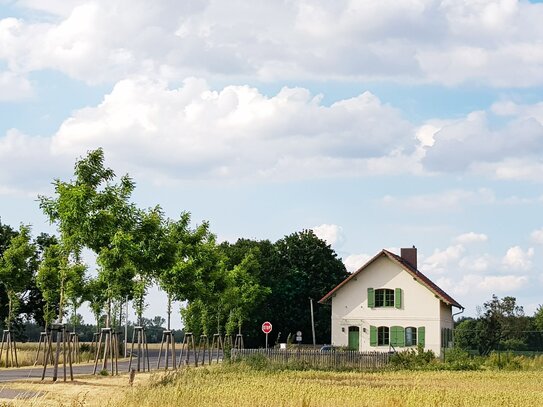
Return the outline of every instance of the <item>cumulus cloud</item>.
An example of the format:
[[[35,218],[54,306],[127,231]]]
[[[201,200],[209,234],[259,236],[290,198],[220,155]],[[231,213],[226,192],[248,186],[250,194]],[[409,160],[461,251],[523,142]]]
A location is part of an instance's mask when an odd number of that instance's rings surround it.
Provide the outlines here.
[[[529,280],[527,276],[509,275],[498,276],[492,275],[483,276],[475,274],[466,274],[458,282],[448,277],[442,277],[436,280],[436,283],[447,292],[454,296],[467,296],[470,294],[478,294],[486,296],[503,293],[508,294],[525,287]]]
[[[161,76],[183,77],[188,75],[251,76],[265,80],[320,79],[338,78],[360,80],[377,79],[448,84],[476,82],[498,86],[527,86],[543,84],[543,52],[541,48],[543,9],[541,5],[511,0],[471,2],[434,2],[429,0],[406,2],[344,0],[335,2],[298,0],[289,2],[200,0],[180,3],[173,0],[150,3],[142,0],[47,1],[23,0],[17,3],[31,10],[50,13],[54,17],[40,21],[9,18],[0,21],[0,58],[6,59],[9,65],[23,70],[56,69],[86,81],[118,80],[126,74],[152,73]]]
[[[341,246],[344,240],[343,227],[333,224],[322,224],[311,228],[317,237],[325,241],[332,246]]]
[[[366,263],[373,257],[367,254],[353,254],[348,256],[343,261],[347,270],[351,273],[356,271]]]
[[[443,250],[436,249],[433,254],[424,259],[422,269],[429,272],[431,274],[441,274],[445,272],[450,264],[459,260],[465,251],[465,249],[462,245],[458,244],[458,245],[451,246]]]
[[[532,268],[532,259],[534,255],[534,249],[530,248],[526,251],[518,246],[515,246],[508,249],[505,256],[503,257],[502,262],[503,266],[507,269],[511,270],[526,271]]]
[[[531,233],[531,237],[533,241],[539,244],[543,244],[543,228],[537,230],[535,230]]]
[[[65,157],[54,157],[51,152],[51,139],[47,137],[29,136],[15,129],[10,129],[4,137],[0,137],[0,184],[5,194],[10,193],[15,194],[19,194],[23,191],[36,191],[48,186],[52,179],[64,170],[72,165]]]
[[[434,144],[428,148],[422,162],[427,169],[441,172],[475,170],[483,171],[485,165],[494,165],[497,172],[508,160],[524,157],[531,158],[531,162],[540,163],[539,157],[543,152],[543,125],[533,117],[522,118],[518,117],[508,122],[502,127],[494,130],[489,124],[486,112],[471,112],[466,118],[442,128],[434,134]],[[500,177],[508,176],[502,173]]]
[[[1,72],[0,70],[0,102],[13,101],[17,101],[27,99],[33,96],[34,94],[32,86],[29,80],[23,76],[9,71]]]
[[[408,154],[412,148],[411,127],[396,110],[381,103],[379,99],[369,92],[325,106],[320,103],[320,96],[313,96],[304,88],[284,88],[272,97],[265,96],[256,89],[248,86],[230,86],[218,91],[211,90],[205,81],[197,79],[187,79],[180,88],[170,89],[163,83],[139,78],[120,81],[98,106],[77,111],[62,124],[52,141],[52,151],[58,154],[79,155],[92,148],[102,145],[114,160],[123,160],[147,171],[157,172],[173,179],[200,177],[239,179],[250,178],[301,178],[402,172],[408,168],[416,172],[417,165],[406,165],[412,159]]]

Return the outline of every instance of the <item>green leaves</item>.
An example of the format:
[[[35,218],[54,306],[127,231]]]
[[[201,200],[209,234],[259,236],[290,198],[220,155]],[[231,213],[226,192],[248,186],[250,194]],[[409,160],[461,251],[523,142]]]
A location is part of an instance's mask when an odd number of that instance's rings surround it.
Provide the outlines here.
[[[28,289],[32,280],[33,274],[33,262],[35,255],[35,246],[31,243],[30,228],[27,226],[21,226],[17,235],[12,237],[8,246],[2,254],[0,258],[0,283],[4,285],[8,296],[9,305],[8,308],[7,325],[9,330],[10,323],[15,315],[15,311],[19,302],[19,295]]]

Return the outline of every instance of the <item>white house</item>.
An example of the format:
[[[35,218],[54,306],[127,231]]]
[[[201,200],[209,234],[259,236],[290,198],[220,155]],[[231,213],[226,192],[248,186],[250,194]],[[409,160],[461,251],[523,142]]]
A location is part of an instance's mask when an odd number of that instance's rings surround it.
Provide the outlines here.
[[[417,269],[417,248],[401,249],[401,257],[384,249],[321,299],[320,303],[331,303],[332,311],[331,344],[337,346],[347,346],[351,349],[363,351],[400,351],[419,344],[440,356],[442,349],[452,345],[453,307],[463,310],[462,306]]]

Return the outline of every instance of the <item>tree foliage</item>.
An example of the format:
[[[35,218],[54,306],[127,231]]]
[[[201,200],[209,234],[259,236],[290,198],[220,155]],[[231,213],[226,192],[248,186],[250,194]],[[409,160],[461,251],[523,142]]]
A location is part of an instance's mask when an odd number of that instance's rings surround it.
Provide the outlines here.
[[[31,241],[30,228],[26,226],[21,226],[17,235],[11,237],[9,244],[2,254],[0,261],[0,281],[4,287],[7,295],[8,305],[8,311],[6,319],[6,328],[10,329],[12,320],[14,319],[22,296],[27,292],[32,282],[34,269],[35,249],[34,245]]]
[[[346,269],[333,250],[309,229],[286,236],[275,243],[267,241],[255,241],[240,239],[234,244],[224,243],[220,246],[226,256],[231,267],[242,262],[245,255],[252,253],[253,259],[246,269],[260,285],[255,300],[246,318],[249,326],[244,332],[248,346],[263,346],[264,336],[261,331],[261,324],[265,321],[271,321],[275,338],[281,333],[280,341],[286,341],[289,334],[293,335],[298,331],[302,331],[304,342],[311,342],[311,329],[310,298],[314,300],[316,339],[318,343],[330,342],[330,306],[316,304],[318,300],[348,276]]]

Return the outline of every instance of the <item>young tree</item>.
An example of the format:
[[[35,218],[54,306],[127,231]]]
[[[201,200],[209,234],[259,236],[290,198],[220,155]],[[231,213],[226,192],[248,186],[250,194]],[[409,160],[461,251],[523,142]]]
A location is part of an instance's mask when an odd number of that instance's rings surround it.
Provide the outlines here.
[[[34,267],[32,263],[35,258],[35,246],[31,243],[30,228],[27,226],[21,226],[18,234],[10,239],[9,245],[2,254],[0,261],[0,281],[4,287],[8,298],[8,312],[6,320],[6,326],[8,330],[11,329],[11,323],[14,318],[21,299],[28,290],[33,277],[33,273]]]
[[[11,239],[17,235],[16,231],[8,225],[2,224],[1,219],[0,220],[0,262],[5,251],[9,246]],[[9,314],[8,307],[9,301],[5,285],[1,283],[0,279],[0,324],[2,324],[7,320],[8,312]]]
[[[62,322],[66,312],[67,304],[71,303],[75,308],[73,312],[77,314],[77,306],[83,293],[84,276],[86,268],[82,263],[76,263],[70,260],[67,254],[59,244],[54,244],[47,247],[44,252],[43,259],[38,269],[36,280],[39,287],[46,302],[46,321],[49,325],[56,317],[57,321]]]
[[[40,206],[51,222],[57,224],[63,248],[77,260],[83,247],[87,247],[96,253],[103,280],[107,282],[108,325],[111,318],[111,305],[114,298],[122,298],[130,292],[130,282],[134,274],[134,267],[131,255],[134,253],[133,239],[136,211],[130,200],[135,184],[128,175],[121,177],[118,183],[114,183],[115,177],[113,170],[104,166],[104,154],[101,148],[88,153],[87,156],[77,161],[74,170],[75,179],[67,182],[55,180],[55,198],[40,196]]]

